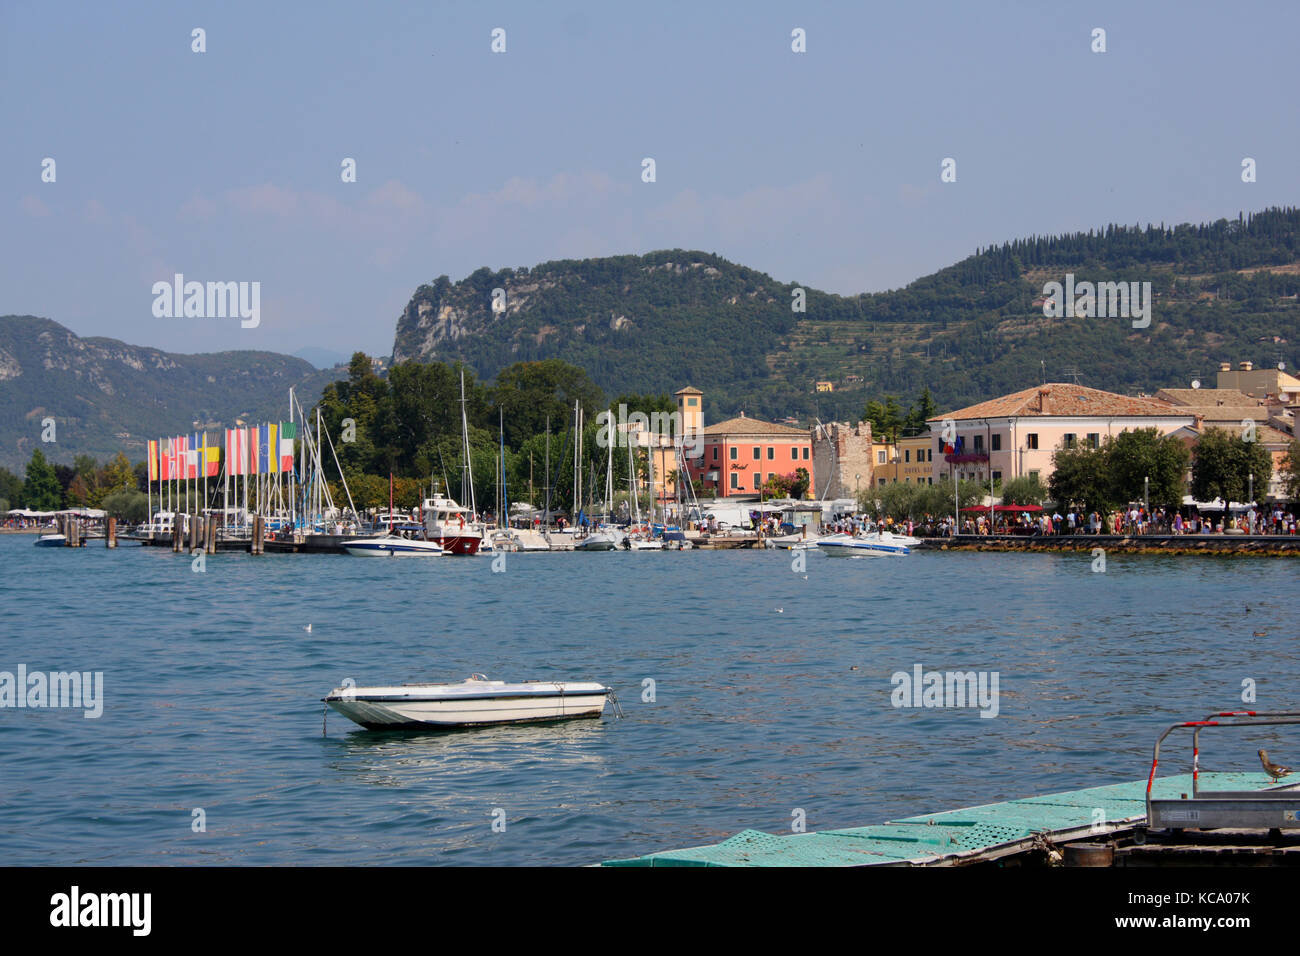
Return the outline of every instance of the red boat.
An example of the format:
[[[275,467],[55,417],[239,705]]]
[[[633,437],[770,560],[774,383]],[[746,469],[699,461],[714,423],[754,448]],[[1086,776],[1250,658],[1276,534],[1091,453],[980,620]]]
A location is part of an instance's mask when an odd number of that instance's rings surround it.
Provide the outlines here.
[[[421,509],[421,515],[427,539],[438,542],[447,551],[456,555],[473,555],[478,553],[483,541],[483,533],[474,521],[472,512],[462,507],[453,499],[437,494],[431,498],[424,499]]]

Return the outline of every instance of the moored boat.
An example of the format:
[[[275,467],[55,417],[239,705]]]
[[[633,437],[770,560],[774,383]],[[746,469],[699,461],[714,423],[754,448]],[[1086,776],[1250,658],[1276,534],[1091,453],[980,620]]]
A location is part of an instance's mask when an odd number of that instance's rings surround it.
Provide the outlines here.
[[[449,553],[437,542],[414,537],[408,538],[398,534],[393,534],[376,537],[344,539],[341,546],[347,554],[355,556],[383,557],[398,556],[441,556]]]
[[[527,681],[515,683],[489,679],[479,673],[459,683],[417,683],[385,686],[337,687],[322,700],[333,709],[369,730],[432,729],[601,717],[610,689],[592,681]]]
[[[906,542],[915,540],[885,532],[856,537],[846,534],[836,534],[817,540],[816,545],[824,553],[831,556],[904,556],[910,554],[909,546]]]
[[[38,547],[61,547],[66,546],[67,540],[65,535],[56,533],[42,535],[33,543]]]

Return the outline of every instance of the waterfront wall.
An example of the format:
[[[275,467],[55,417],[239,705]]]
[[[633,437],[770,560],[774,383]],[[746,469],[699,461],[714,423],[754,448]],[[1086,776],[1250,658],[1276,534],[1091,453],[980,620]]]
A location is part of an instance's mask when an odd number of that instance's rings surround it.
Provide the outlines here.
[[[954,538],[925,538],[917,548],[923,550],[992,551],[1090,552],[1098,547],[1112,553],[1227,554],[1300,556],[1300,536],[1217,535],[1063,535],[1017,536],[961,535]]]

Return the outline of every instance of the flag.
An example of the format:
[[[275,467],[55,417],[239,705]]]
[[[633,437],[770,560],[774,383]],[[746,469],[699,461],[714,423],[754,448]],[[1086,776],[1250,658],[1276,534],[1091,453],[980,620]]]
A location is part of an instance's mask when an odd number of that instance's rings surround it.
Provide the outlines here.
[[[159,456],[160,454],[160,442],[156,440],[148,440],[148,481],[153,482],[159,480],[160,466]]]
[[[187,438],[186,436],[176,436],[172,441],[171,479],[182,479],[186,477]]]
[[[279,453],[280,459],[280,471],[289,472],[293,471],[294,447],[294,440],[296,436],[296,423],[280,423]]]
[[[225,449],[227,472],[228,476],[235,476],[243,473],[237,450],[238,446],[238,430],[227,428],[225,432]]]
[[[220,470],[220,449],[217,445],[207,446],[206,431],[203,435],[204,460],[201,464],[202,474],[206,477],[218,477]]]
[[[259,467],[260,459],[258,452],[258,446],[259,430],[258,426],[250,426],[246,429],[245,438],[246,444],[245,451],[247,455],[248,465],[247,473],[255,475],[262,473]]]
[[[262,433],[263,443],[260,447],[263,452],[264,470],[268,473],[279,473],[279,463],[277,429],[277,424],[269,424],[262,426]]]
[[[194,433],[187,438],[186,457],[186,466],[185,477],[189,479],[197,479],[199,475],[199,458],[201,450],[201,439],[199,433]]]

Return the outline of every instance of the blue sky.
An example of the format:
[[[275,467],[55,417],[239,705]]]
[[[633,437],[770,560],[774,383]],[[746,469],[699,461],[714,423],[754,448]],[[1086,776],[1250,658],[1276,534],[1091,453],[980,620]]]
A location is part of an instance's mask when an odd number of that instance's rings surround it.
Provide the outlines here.
[[[1299,201],[1300,135],[1295,106],[1300,3],[1268,3],[393,3],[166,3],[74,4],[7,1],[0,8],[0,312],[45,315],[79,332],[184,352],[240,348],[390,351],[396,319],[417,285],[443,274],[676,247],[702,249],[789,280],[840,293],[892,289],[1003,239],[1122,223],[1202,221]],[[243,330],[237,320],[154,318],[151,285],[178,272],[198,281],[261,281],[261,326]],[[1257,160],[1258,182],[1241,182],[1241,158]],[[957,182],[939,182],[944,157],[957,159]],[[357,159],[357,183],[340,181],[343,158]],[[806,30],[807,53],[791,52],[791,29]],[[641,182],[642,158],[655,158],[657,182]],[[490,52],[494,27],[506,29],[506,53]],[[1091,52],[1093,28],[1105,28],[1107,53]],[[206,53],[191,52],[192,28],[206,30]],[[41,182],[43,158],[56,159],[57,182]]]

